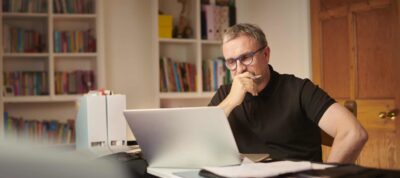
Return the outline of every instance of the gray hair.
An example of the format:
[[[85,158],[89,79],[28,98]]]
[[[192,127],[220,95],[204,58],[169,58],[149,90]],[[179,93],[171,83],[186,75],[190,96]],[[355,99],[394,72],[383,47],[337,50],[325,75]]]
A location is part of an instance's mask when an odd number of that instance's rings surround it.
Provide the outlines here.
[[[257,41],[260,46],[268,46],[268,43],[265,36],[264,32],[256,25],[244,23],[240,23],[242,24],[237,24],[228,28],[226,32],[223,35],[223,44],[228,42],[240,36],[244,35],[253,39]]]

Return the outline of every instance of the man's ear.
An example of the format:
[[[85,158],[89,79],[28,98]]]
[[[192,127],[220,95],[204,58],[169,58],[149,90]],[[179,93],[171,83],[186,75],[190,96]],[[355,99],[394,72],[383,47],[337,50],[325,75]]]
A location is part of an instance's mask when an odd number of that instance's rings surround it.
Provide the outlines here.
[[[266,47],[265,51],[264,49],[264,54],[267,61],[267,64],[269,64],[270,52],[270,48],[268,47]]]
[[[267,55],[269,58],[270,54],[270,48],[268,47],[267,46],[264,52],[264,54],[267,58]]]

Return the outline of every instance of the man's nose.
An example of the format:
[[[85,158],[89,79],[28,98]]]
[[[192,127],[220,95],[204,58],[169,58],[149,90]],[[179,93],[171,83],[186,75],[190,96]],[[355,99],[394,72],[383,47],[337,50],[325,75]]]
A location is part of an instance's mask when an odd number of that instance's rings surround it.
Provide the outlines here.
[[[236,69],[238,74],[239,72],[239,74],[244,72],[246,68],[246,66],[241,63],[240,60],[237,60],[236,62],[237,68]]]

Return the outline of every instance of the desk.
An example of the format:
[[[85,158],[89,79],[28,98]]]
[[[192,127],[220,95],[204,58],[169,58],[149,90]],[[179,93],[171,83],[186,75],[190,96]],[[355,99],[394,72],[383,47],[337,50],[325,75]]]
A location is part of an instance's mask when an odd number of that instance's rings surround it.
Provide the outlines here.
[[[400,170],[385,170],[372,168],[368,168],[355,165],[342,165],[340,166],[323,170],[317,170],[301,171],[296,173],[292,173],[287,175],[277,176],[280,177],[354,177],[363,178],[384,177],[389,178],[396,177],[400,177]],[[163,178],[182,178],[174,174],[175,172],[190,171],[200,171],[197,169],[180,169],[158,168],[147,168],[148,173],[155,176]]]

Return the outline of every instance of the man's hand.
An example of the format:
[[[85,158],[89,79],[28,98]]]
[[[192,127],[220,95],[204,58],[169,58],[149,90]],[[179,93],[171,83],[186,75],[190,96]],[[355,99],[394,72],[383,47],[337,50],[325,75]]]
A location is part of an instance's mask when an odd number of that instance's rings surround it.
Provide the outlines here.
[[[257,84],[256,80],[261,77],[260,75],[256,76],[253,74],[249,72],[244,72],[246,73],[239,74],[234,77],[233,80],[231,89],[228,95],[218,106],[224,110],[227,117],[229,115],[232,110],[243,102],[245,95],[248,92],[254,96],[258,96]]]

